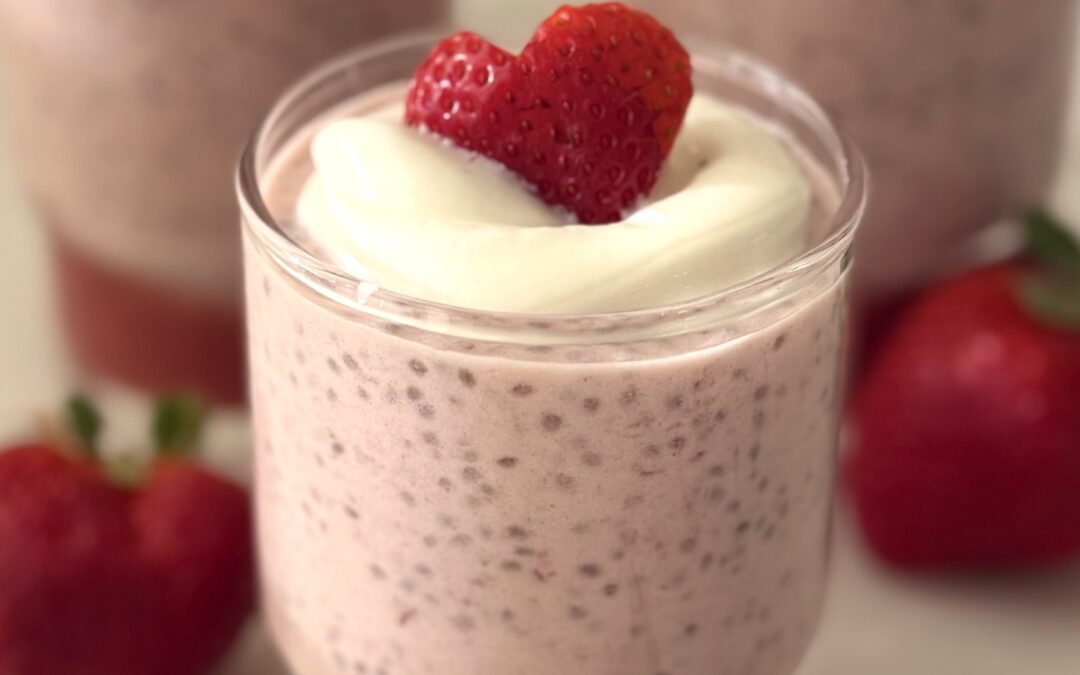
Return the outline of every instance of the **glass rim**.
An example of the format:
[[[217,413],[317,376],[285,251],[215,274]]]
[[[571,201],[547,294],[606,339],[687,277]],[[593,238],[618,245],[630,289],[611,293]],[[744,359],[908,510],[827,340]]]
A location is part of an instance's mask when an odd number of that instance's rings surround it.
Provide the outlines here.
[[[257,127],[243,149],[235,173],[234,185],[240,204],[242,226],[262,247],[271,249],[274,265],[332,302],[361,311],[377,303],[380,314],[407,316],[410,310],[469,321],[484,317],[532,326],[539,324],[556,325],[562,322],[609,321],[622,318],[693,314],[727,302],[741,301],[765,293],[784,280],[824,269],[850,249],[867,204],[868,174],[864,156],[847,135],[843,133],[811,95],[774,67],[719,40],[696,44],[692,38],[684,42],[691,46],[693,72],[722,69],[735,71],[764,83],[769,94],[783,93],[786,110],[800,109],[814,125],[813,132],[824,142],[840,168],[837,206],[828,221],[827,235],[795,257],[740,282],[700,297],[657,306],[610,312],[570,313],[537,313],[491,310],[448,304],[394,291],[358,276],[307,249],[276,221],[265,202],[258,178],[263,143],[291,106],[350,66],[354,66],[410,48],[433,45],[450,33],[446,29],[411,32],[385,39],[345,53],[319,66],[284,91]],[[351,301],[327,289],[329,281],[357,286],[376,286],[363,299]]]

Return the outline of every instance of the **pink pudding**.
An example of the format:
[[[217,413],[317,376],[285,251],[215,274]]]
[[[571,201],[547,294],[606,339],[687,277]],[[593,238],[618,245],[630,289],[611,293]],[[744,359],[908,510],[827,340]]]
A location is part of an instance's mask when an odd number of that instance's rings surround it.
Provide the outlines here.
[[[695,61],[697,94],[672,157],[695,152],[693,139],[721,138],[725,152],[688,165],[696,181],[720,163],[742,177],[740,147],[769,170],[770,190],[799,205],[785,221],[792,237],[776,244],[752,222],[738,241],[779,248],[774,261],[720,280],[752,256],[752,248],[734,259],[735,239],[715,244],[722,255],[711,259],[711,224],[735,206],[715,201],[702,214],[664,201],[688,228],[707,225],[685,256],[712,260],[698,276],[649,275],[628,294],[625,274],[597,286],[570,262],[539,285],[526,281],[536,266],[523,255],[512,256],[519,276],[482,283],[494,268],[468,258],[468,244],[456,245],[453,259],[439,257],[437,244],[454,226],[450,212],[425,201],[461,199],[461,208],[478,208],[465,180],[501,180],[498,170],[436,141],[413,152],[396,111],[408,77],[433,43],[398,41],[331,65],[289,92],[267,119],[242,161],[239,185],[243,209],[251,389],[257,452],[256,483],[263,600],[276,642],[296,675],[355,673],[374,675],[656,675],[791,675],[813,635],[822,601],[839,416],[846,288],[852,238],[864,207],[862,166],[813,102],[768,69],[718,49]],[[348,226],[321,222],[322,185],[344,180],[333,171],[368,161],[393,193],[395,176],[429,171],[428,160],[459,167],[434,180],[442,194],[413,193],[379,208],[426,208],[434,214],[413,247],[381,236],[376,215],[361,213]],[[630,221],[596,228],[617,239],[642,230]],[[449,279],[421,299],[401,291],[438,277]],[[690,277],[709,291],[683,298]],[[369,266],[384,276],[364,278],[353,253]],[[503,232],[512,249],[520,230],[511,222]],[[492,204],[512,197],[477,188]],[[330,195],[330,214],[349,209]],[[543,232],[530,254],[545,256]],[[546,205],[525,205],[542,220]],[[662,207],[658,196],[638,214]]]

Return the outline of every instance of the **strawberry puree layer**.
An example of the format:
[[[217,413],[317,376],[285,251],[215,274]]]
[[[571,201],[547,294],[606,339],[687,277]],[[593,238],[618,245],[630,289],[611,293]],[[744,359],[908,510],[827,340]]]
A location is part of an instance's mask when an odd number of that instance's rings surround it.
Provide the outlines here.
[[[137,276],[127,275],[86,255],[55,232],[52,237],[53,264],[63,323],[79,363],[93,374],[104,374],[130,385],[150,391],[174,390],[197,391],[220,403],[239,404],[245,400],[243,337],[243,318],[239,303],[202,299]]]

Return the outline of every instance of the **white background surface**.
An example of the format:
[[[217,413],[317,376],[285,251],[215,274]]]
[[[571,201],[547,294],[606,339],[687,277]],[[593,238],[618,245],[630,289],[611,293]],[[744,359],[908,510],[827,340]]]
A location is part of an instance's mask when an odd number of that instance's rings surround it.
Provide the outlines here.
[[[865,556],[844,513],[840,514],[831,590],[823,627],[800,675],[1080,675],[1080,569],[1026,577],[964,579],[899,577],[886,572]],[[34,410],[58,400],[68,390],[67,369],[53,316],[43,240],[15,186],[3,135],[0,131],[0,439],[23,433]],[[544,0],[463,0],[463,23],[480,30],[521,39],[553,3]],[[1080,227],[1080,103],[1075,102],[1065,167],[1051,202],[1059,212]],[[224,669],[224,675],[281,675],[272,658],[261,633],[255,629]],[[1080,66],[1075,76],[1074,99],[1080,99]],[[222,461],[235,467],[243,458],[225,456]]]

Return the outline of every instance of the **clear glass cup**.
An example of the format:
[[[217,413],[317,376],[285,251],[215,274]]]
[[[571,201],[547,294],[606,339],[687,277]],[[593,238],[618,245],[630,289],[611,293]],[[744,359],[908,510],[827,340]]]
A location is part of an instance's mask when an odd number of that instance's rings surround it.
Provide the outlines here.
[[[410,37],[362,51],[328,65],[291,89],[270,113],[242,157],[237,183],[243,218],[252,406],[256,439],[256,486],[263,603],[275,640],[296,675],[321,675],[338,672],[557,675],[715,675],[719,672],[791,675],[812,636],[823,596],[839,411],[845,300],[851,242],[863,211],[866,181],[859,157],[808,97],[762,64],[719,46],[695,57],[695,86],[735,102],[780,128],[818,168],[832,198],[821,200],[822,226],[800,258],[734,288],[684,304],[616,314],[561,316],[492,313],[434,304],[381,289],[320,259],[298,238],[264,189],[314,121],[375,87],[407,79],[434,43],[432,37]]]
[[[50,237],[54,278],[66,335],[78,365],[89,374],[142,389],[191,389],[219,402],[238,403],[245,397],[241,276],[236,203],[228,185],[238,152],[267,107],[287,84],[322,61],[372,39],[407,28],[442,22],[449,11],[450,0],[273,0],[187,0],[183,3],[137,0],[0,0],[0,60],[22,180]]]
[[[840,123],[864,152],[874,179],[874,196],[859,235],[855,296],[870,309],[882,312],[892,300],[949,266],[969,236],[1045,197],[1061,153],[1078,3],[1074,0],[1019,2],[1012,0],[724,0],[634,0],[681,33],[700,39],[719,39],[761,56],[805,87]]]

